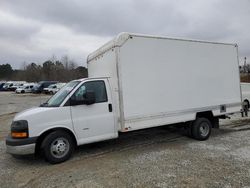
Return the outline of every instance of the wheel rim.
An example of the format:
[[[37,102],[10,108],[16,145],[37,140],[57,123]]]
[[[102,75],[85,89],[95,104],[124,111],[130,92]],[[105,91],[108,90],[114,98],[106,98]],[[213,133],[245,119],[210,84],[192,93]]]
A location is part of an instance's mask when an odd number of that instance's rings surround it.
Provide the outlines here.
[[[202,122],[199,129],[201,136],[206,137],[209,133],[209,124],[206,122]]]
[[[69,151],[69,141],[67,139],[63,138],[58,138],[56,139],[51,143],[50,150],[52,156],[56,158],[61,158],[65,156]]]

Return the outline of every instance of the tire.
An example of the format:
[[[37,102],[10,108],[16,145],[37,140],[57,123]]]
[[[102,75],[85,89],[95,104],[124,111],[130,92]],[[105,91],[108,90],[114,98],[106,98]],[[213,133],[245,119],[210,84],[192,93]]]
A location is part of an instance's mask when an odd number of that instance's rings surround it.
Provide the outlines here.
[[[198,118],[192,123],[191,130],[191,134],[194,139],[198,140],[203,141],[208,139],[211,133],[212,127],[211,123],[208,119],[204,118]]]
[[[55,131],[46,136],[42,143],[42,150],[45,158],[49,163],[54,164],[63,162],[69,159],[71,156],[74,150],[75,146],[74,142],[71,136],[67,133],[63,131]]]
[[[184,127],[185,135],[191,138],[193,138],[191,130],[192,124],[191,120],[190,122],[186,122]]]
[[[22,89],[21,93],[25,93],[24,89],[23,91]]]

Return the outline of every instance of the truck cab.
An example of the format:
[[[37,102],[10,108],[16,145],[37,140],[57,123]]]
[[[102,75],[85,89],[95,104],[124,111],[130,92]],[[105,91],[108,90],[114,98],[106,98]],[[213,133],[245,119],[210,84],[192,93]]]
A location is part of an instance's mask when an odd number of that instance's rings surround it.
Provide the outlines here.
[[[52,163],[57,163],[66,160],[71,154],[75,146],[114,138],[118,137],[118,132],[116,128],[113,108],[112,103],[111,87],[108,78],[97,78],[93,79],[87,79],[75,80],[70,82],[46,102],[38,107],[27,110],[16,115],[11,126],[11,134],[6,138],[7,151],[8,153],[20,155],[21,154],[33,154],[38,149],[43,150],[46,158]],[[43,121],[45,117],[47,121]]]

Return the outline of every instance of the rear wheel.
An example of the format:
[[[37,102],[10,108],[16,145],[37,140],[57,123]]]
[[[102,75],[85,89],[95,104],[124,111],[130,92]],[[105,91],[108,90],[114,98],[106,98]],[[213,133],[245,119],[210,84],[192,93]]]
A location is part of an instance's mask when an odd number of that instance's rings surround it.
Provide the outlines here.
[[[208,119],[204,118],[198,118],[192,123],[191,128],[191,134],[194,139],[201,140],[201,141],[206,140],[208,139],[211,133],[212,126],[210,121]]]
[[[72,137],[67,133],[63,131],[55,131],[46,136],[42,143],[42,149],[46,160],[52,164],[60,163],[65,161],[69,159],[71,156],[74,150],[75,145],[74,144]]]
[[[22,89],[21,93],[25,93],[24,89],[23,91]]]

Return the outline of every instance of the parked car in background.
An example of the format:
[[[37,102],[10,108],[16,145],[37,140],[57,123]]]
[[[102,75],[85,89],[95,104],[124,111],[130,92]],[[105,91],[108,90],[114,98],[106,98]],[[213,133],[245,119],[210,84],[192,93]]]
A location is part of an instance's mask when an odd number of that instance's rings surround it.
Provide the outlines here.
[[[5,83],[2,88],[2,91],[8,91],[8,88],[12,86],[13,86],[13,81],[9,81]]]
[[[40,82],[35,86],[34,87],[32,90],[32,93],[40,93],[44,90],[43,89],[48,87],[53,84],[58,83],[58,81],[42,81]]]
[[[18,88],[22,87],[22,86],[28,82],[25,81],[17,81],[13,82],[13,85],[9,87],[8,88],[9,91],[14,91]]]
[[[56,88],[56,84],[52,84],[52,85],[47,86],[49,87],[44,88],[42,92],[46,94],[50,94],[50,90],[54,88]]]
[[[0,84],[0,91],[4,90],[3,89],[3,85],[4,86],[6,82],[5,81],[1,81]]]
[[[44,90],[44,93],[49,94],[54,94],[58,92],[66,83],[58,83],[51,85],[47,88],[44,88],[43,92]]]
[[[24,81],[8,81],[3,85],[2,90],[5,91],[15,91],[15,89],[19,86],[21,86],[25,83],[27,82]]]
[[[57,83],[56,86],[56,88],[55,88],[50,89],[49,93],[50,91],[50,94],[54,94],[57,93],[60,89],[66,85],[66,83]]]
[[[241,83],[241,88],[242,96],[243,106],[247,108],[249,111],[250,105],[250,83]]]
[[[35,85],[35,83],[29,83],[25,84],[21,87],[17,88],[15,92],[18,93],[31,93],[33,88]]]

